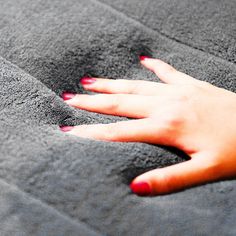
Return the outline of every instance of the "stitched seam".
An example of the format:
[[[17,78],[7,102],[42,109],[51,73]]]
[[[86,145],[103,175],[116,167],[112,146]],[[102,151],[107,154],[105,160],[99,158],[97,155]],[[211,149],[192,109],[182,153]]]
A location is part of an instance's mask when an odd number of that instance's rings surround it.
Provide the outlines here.
[[[56,93],[53,91],[43,83],[39,80],[33,75],[31,74],[27,71],[21,67],[7,59],[6,58],[5,56],[1,55],[0,56],[0,57],[12,66],[23,72],[24,74],[28,75],[33,79],[35,80],[43,86],[49,90],[50,90],[50,92]]]
[[[101,233],[94,229],[89,225],[81,221],[78,221],[78,222],[72,218],[68,215],[63,212],[59,211],[58,210],[47,203],[36,197],[24,191],[16,186],[16,185],[8,183],[5,179],[0,178],[3,182],[11,186],[13,186],[19,190],[20,191],[24,193],[28,196],[29,196],[33,199],[37,200],[38,201],[43,205],[44,205],[48,206],[54,210],[59,214],[67,218],[71,221],[77,224],[78,223],[84,224],[87,228],[97,233],[101,234]],[[1,56],[0,57],[8,63],[20,70],[26,74],[30,76],[36,80],[40,83],[42,83],[39,81],[33,76],[26,71],[17,66],[16,64],[12,63],[5,58]],[[42,84],[45,86],[43,83]]]
[[[206,55],[210,55],[214,58],[218,59],[227,63],[231,64],[235,66],[235,63],[224,58],[216,55],[209,52],[204,51],[204,50],[193,46],[189,44],[183,42],[162,32],[156,30],[133,18],[133,17],[128,16],[128,15],[112,6],[106,3],[104,3],[99,0],[91,0],[91,1],[100,5],[107,9],[114,14],[115,14],[122,17],[120,18],[127,18],[125,19],[135,24],[136,24],[140,27],[145,29],[147,31],[151,31],[149,32],[155,33],[168,40],[173,41],[185,47],[194,50],[192,51],[197,51],[202,53]]]
[[[72,218],[68,215],[63,212],[59,211],[55,208],[38,198],[37,198],[33,195],[28,193],[21,189],[17,186],[15,184],[9,183],[4,179],[2,178],[0,178],[0,182],[1,181],[7,185],[12,186],[16,189],[23,194],[24,194],[29,197],[37,203],[38,202],[42,205],[50,208],[58,214],[58,215],[63,217],[67,219],[72,223],[75,224],[80,227],[80,224],[93,232],[101,235],[101,233],[94,229],[89,225],[79,220],[79,221],[76,220]]]

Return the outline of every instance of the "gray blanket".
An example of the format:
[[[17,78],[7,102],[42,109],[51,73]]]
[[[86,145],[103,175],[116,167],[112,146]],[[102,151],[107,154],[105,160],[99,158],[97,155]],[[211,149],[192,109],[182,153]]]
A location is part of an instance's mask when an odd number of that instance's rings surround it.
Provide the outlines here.
[[[160,58],[196,78],[236,92],[236,1],[200,0],[148,0],[144,1],[126,0],[0,0],[0,182],[0,235],[83,235],[127,235],[131,236],[184,235],[236,235],[236,180],[231,180],[208,184],[165,196],[142,198],[131,193],[129,183],[135,176],[148,170],[186,161],[187,157],[177,150],[143,143],[128,143],[99,141],[81,138],[61,132],[57,126],[115,122],[129,118],[98,114],[73,108],[65,104],[60,96],[63,91],[86,93],[78,82],[83,75],[104,77],[114,79],[140,79],[157,82],[157,77],[140,66],[138,56],[142,54]]]

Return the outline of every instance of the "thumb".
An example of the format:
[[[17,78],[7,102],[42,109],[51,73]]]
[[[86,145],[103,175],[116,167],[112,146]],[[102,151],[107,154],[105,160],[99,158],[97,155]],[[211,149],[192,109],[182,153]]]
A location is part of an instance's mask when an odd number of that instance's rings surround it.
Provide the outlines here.
[[[212,163],[201,158],[197,159],[192,159],[188,161],[178,164],[173,165],[168,167],[156,169],[145,173],[139,176],[134,179],[130,186],[131,190],[138,195],[143,196],[154,195],[165,194],[177,191],[185,188],[215,180],[218,178],[219,169],[216,164]]]

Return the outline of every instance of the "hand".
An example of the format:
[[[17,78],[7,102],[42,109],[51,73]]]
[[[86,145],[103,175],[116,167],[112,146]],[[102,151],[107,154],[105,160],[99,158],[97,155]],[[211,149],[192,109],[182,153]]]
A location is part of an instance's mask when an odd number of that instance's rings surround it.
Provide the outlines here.
[[[141,80],[127,80],[119,79],[115,80],[98,78],[85,78],[81,79],[84,89],[105,94],[97,94],[93,95],[64,93],[63,97],[66,103],[74,107],[94,112],[130,117],[135,119],[107,124],[99,124],[81,125],[73,127],[61,127],[61,130],[77,136],[101,140],[127,142],[141,142],[164,145],[173,146],[182,150],[190,157],[189,161],[163,168],[153,170],[136,177],[130,185],[132,191],[139,195],[153,195],[171,193],[192,186],[218,180],[236,177],[236,94],[195,79],[177,70],[160,60],[141,56],[141,64],[156,74],[164,83],[152,82]]]

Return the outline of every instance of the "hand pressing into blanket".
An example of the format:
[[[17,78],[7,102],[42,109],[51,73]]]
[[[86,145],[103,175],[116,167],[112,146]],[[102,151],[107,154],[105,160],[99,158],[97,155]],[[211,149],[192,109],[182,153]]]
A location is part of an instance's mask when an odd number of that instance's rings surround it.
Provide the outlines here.
[[[86,90],[102,93],[93,95],[64,93],[63,98],[66,103],[74,107],[94,112],[130,117],[135,119],[107,124],[99,124],[81,125],[73,127],[61,127],[62,131],[82,137],[100,140],[127,142],[143,142],[162,145],[173,146],[184,151],[191,159],[187,161],[167,167],[153,170],[136,177],[132,182],[130,186],[134,193],[144,196],[151,195],[166,194],[196,185],[218,180],[236,177],[236,94],[195,79],[177,70],[160,60],[142,56],[140,58],[142,65],[156,74],[164,83],[152,82],[141,80],[127,80],[119,79],[115,80],[98,78],[83,78],[80,82]]]

